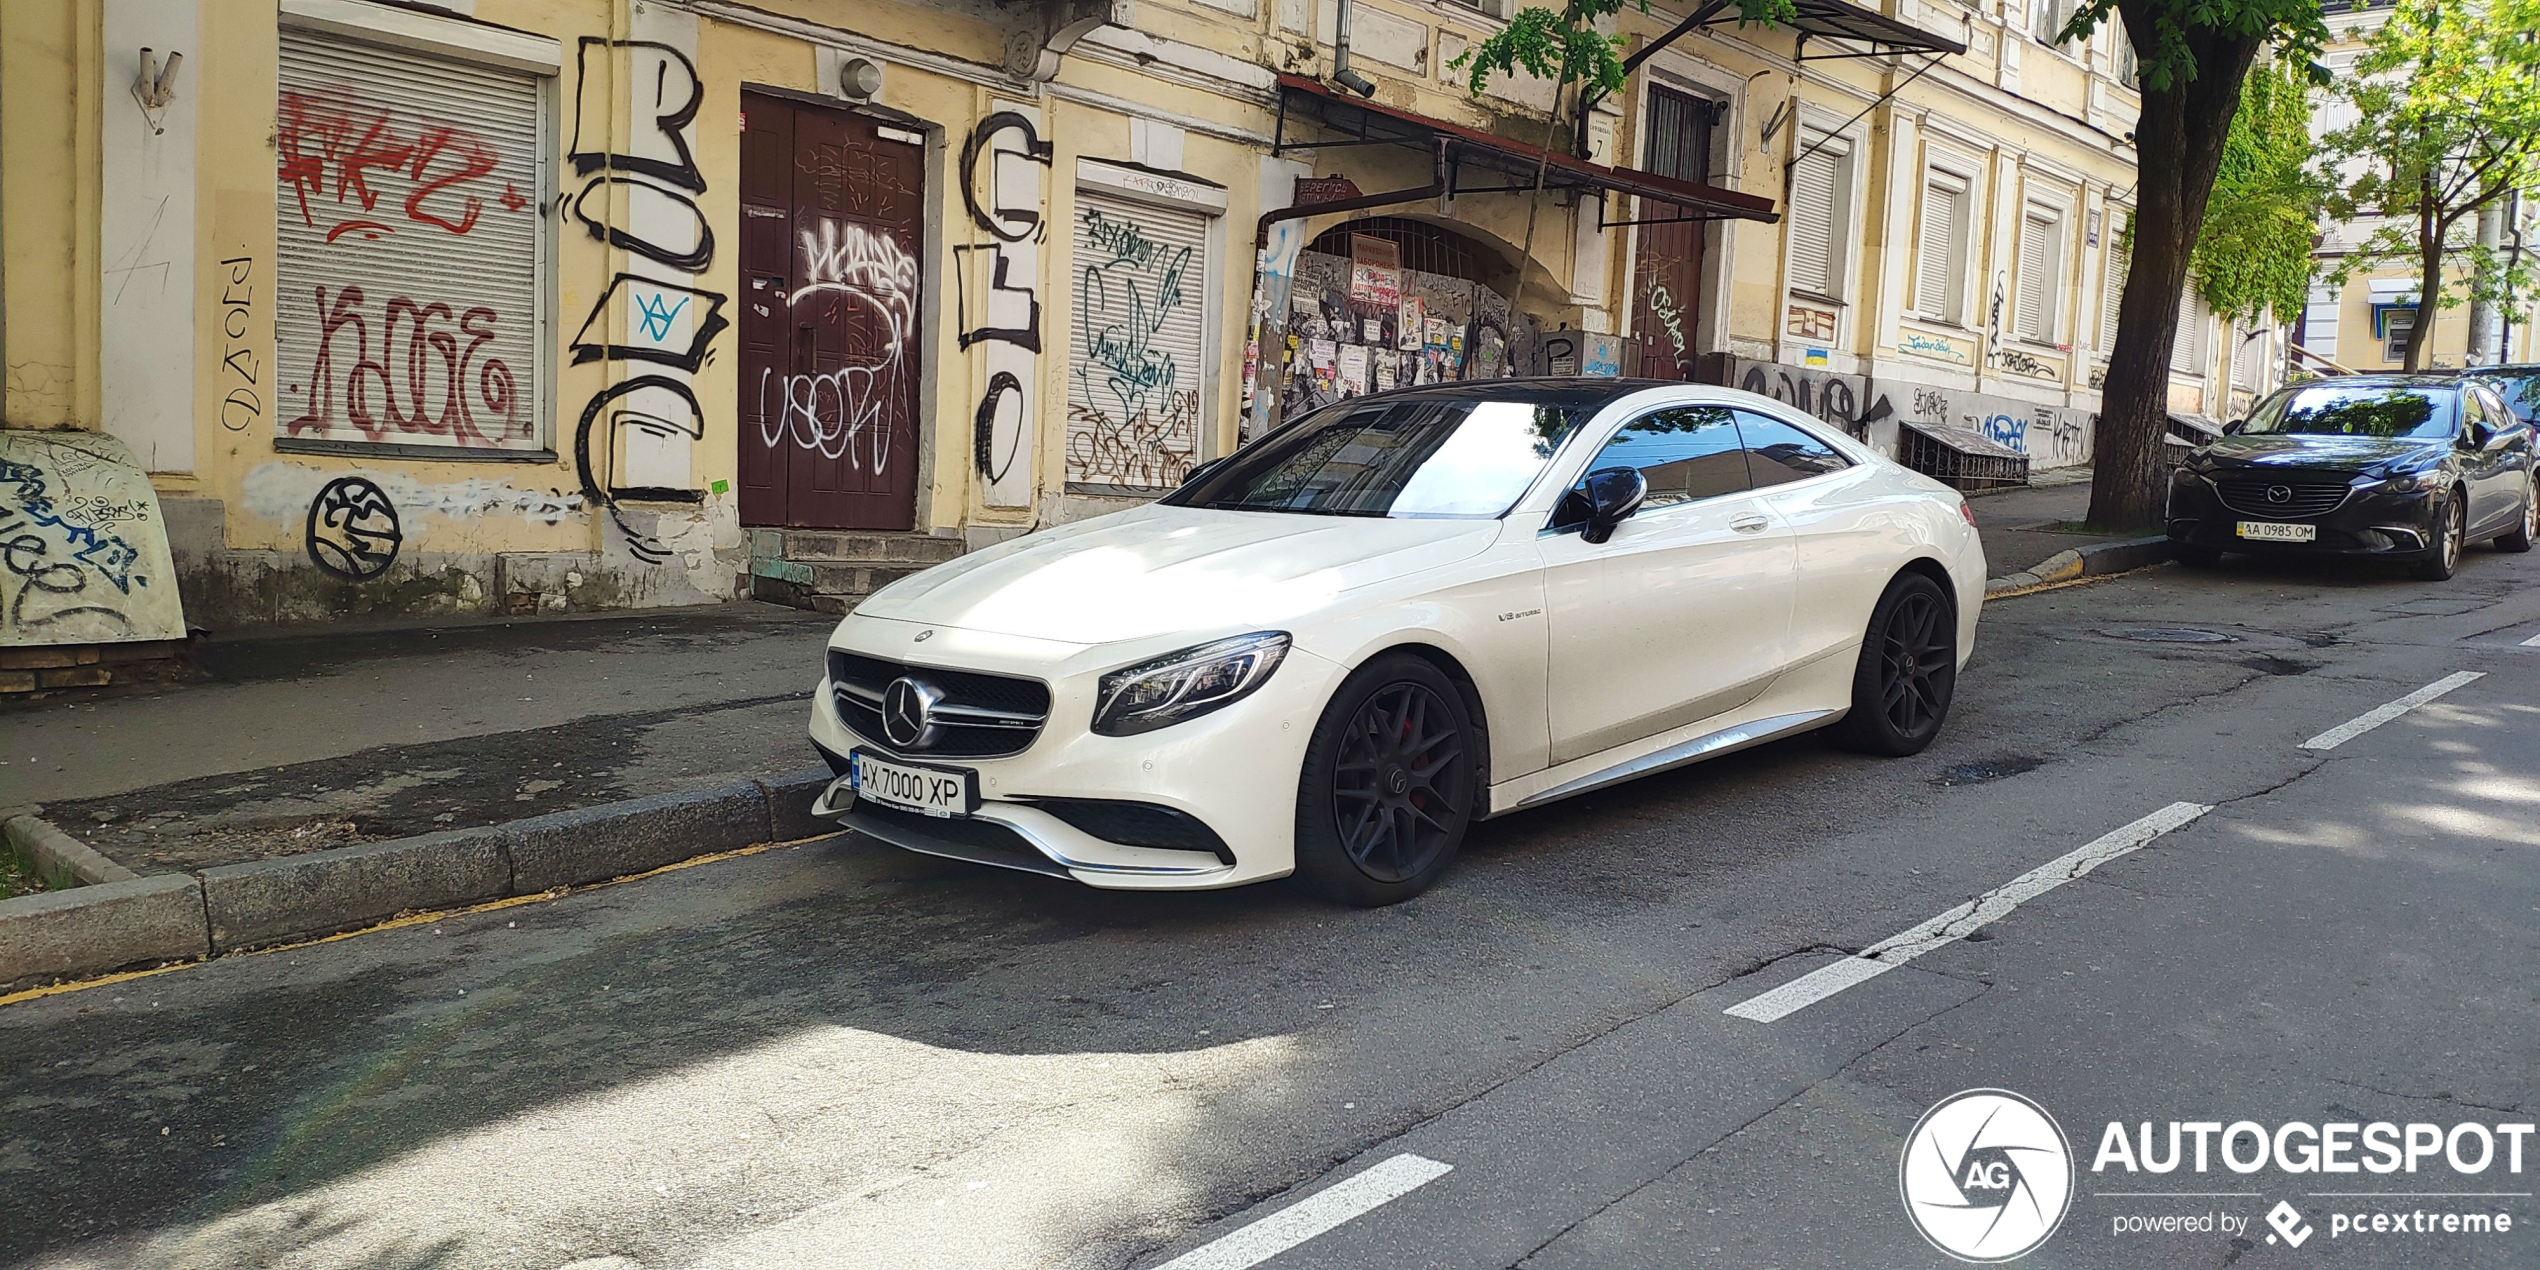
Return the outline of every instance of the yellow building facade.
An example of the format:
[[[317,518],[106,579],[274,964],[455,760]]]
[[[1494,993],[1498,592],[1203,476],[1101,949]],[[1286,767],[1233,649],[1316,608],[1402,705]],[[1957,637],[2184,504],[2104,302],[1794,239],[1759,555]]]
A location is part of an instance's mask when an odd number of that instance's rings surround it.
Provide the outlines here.
[[[1628,13],[1621,29],[1640,58],[1626,92],[1549,131],[1553,84],[1502,80],[1476,99],[1451,63],[1502,19],[1455,0],[927,0],[447,0],[18,0],[0,24],[0,337],[7,364],[4,439],[81,436],[84,458],[13,457],[40,487],[0,483],[63,587],[82,568],[85,618],[0,630],[0,643],[165,639],[194,629],[435,613],[496,615],[762,598],[838,610],[888,578],[996,540],[1149,499],[1295,408],[1361,389],[1499,373],[1645,373],[1739,384],[1786,398],[1926,466],[1989,457],[2041,468],[2085,462],[2114,308],[2134,102],[2114,40],[2051,46],[2052,12],[1918,0],[1806,3],[1799,30],[1740,30],[1718,7]],[[2212,330],[2182,351],[2171,399],[2185,413],[2225,412],[2234,363]],[[75,494],[114,471],[124,494]]]

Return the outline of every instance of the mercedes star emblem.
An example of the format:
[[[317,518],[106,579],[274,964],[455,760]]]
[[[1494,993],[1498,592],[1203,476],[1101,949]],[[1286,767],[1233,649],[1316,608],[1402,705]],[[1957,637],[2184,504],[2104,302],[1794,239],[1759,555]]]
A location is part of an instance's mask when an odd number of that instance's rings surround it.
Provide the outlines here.
[[[907,677],[901,677],[892,681],[885,690],[882,703],[883,727],[887,739],[894,745],[904,749],[916,746],[930,729],[932,711],[943,695],[939,688]]]

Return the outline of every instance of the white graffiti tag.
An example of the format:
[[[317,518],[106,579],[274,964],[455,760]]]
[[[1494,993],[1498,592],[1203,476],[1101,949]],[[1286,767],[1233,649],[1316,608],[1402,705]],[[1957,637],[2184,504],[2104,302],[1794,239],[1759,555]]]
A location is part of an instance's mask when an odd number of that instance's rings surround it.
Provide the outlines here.
[[[788,299],[789,309],[816,297],[845,297],[875,315],[880,325],[869,342],[882,350],[880,361],[779,376],[772,369],[761,371],[759,416],[763,440],[773,448],[790,436],[794,444],[833,460],[844,457],[853,469],[883,473],[889,466],[891,439],[887,408],[898,394],[919,283],[918,263],[895,239],[858,224],[826,221],[799,234],[803,282]]]

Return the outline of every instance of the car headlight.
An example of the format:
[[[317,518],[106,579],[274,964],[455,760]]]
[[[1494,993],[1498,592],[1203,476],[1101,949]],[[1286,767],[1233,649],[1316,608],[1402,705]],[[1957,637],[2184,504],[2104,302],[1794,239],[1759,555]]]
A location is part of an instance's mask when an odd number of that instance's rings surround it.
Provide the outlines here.
[[[2412,492],[2424,484],[2423,474],[2411,471],[2391,473],[2384,476],[2377,487],[2378,492],[2401,493]]]
[[[1291,641],[1287,632],[1259,632],[1200,645],[1102,676],[1091,730],[1107,736],[1133,735],[1166,727],[1229,705],[1259,688],[1282,661]]]

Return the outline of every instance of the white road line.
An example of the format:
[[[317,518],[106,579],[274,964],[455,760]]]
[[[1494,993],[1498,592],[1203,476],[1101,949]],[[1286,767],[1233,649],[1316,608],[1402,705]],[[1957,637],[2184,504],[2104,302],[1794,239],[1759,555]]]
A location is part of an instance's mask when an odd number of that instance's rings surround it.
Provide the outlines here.
[[[2540,648],[2540,634],[2536,634],[2521,642],[2519,646],[2526,647]]]
[[[2378,707],[2347,722],[2302,742],[2299,748],[2318,751],[2327,751],[2484,676],[2484,672],[2462,671],[2445,677],[2402,697]]]
[[[1958,939],[2007,914],[2019,904],[2084,875],[2108,861],[2138,849],[2212,810],[2206,805],[2178,801],[2126,825],[1978,897],[1853,955],[1725,1009],[1724,1014],[1770,1023]]]
[[[1155,1270],[1245,1270],[1414,1190],[1451,1171],[1451,1165],[1406,1152],[1390,1157],[1365,1171],[1159,1266]]]

